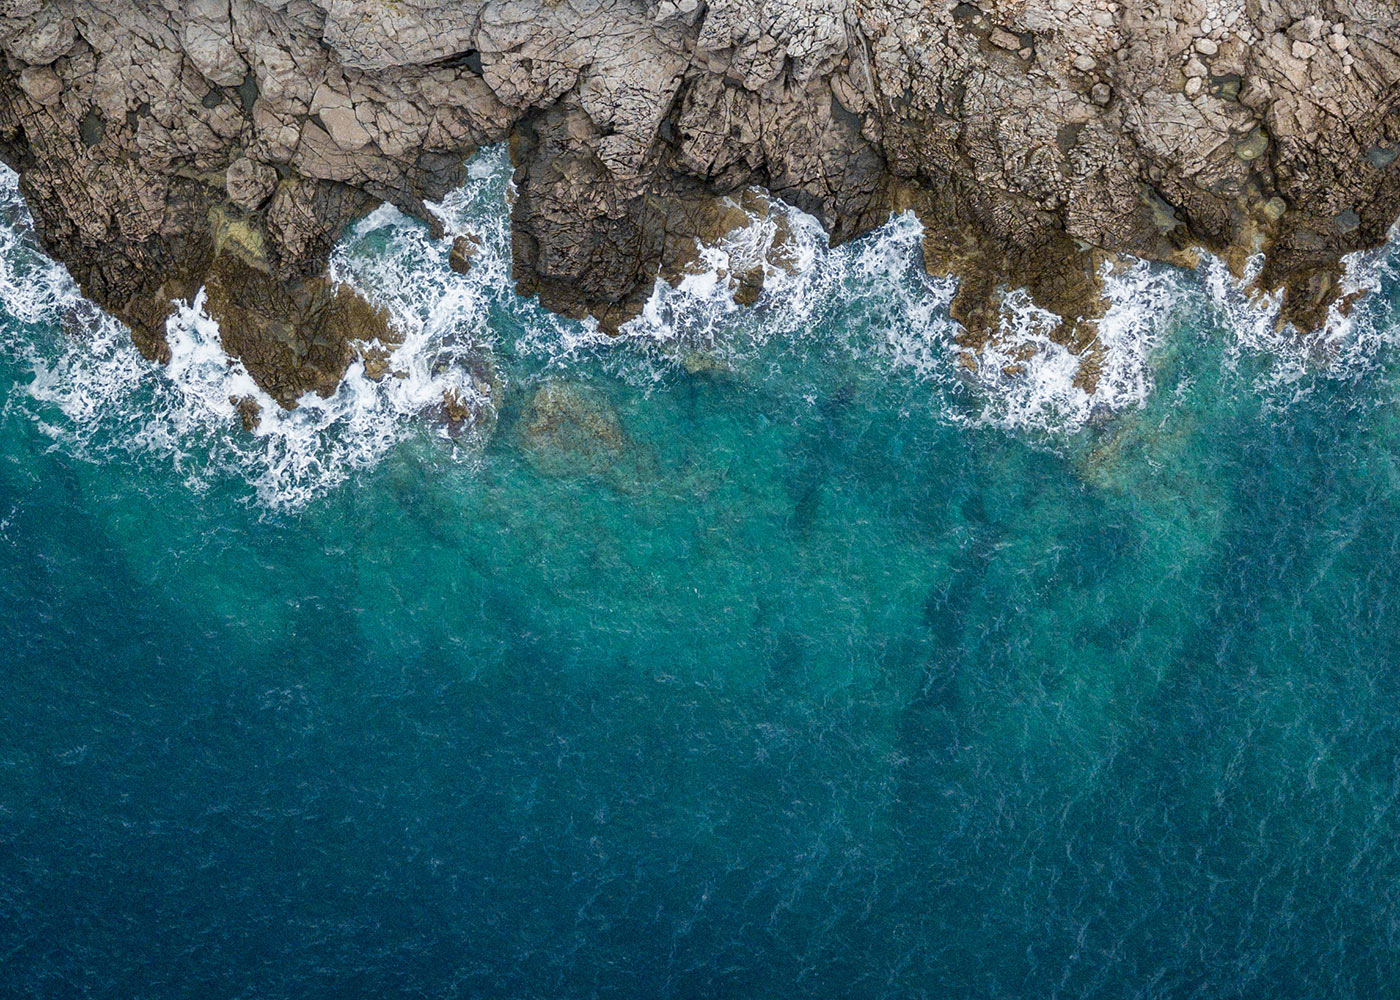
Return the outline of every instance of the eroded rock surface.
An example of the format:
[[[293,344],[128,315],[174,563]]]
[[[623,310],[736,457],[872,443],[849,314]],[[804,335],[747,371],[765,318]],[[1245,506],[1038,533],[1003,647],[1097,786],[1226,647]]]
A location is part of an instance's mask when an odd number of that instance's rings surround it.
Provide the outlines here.
[[[914,209],[926,225],[928,266],[964,277],[953,311],[974,339],[994,329],[1001,288],[1018,286],[1066,318],[1059,335],[1073,346],[1093,342],[1086,322],[1100,307],[1097,267],[1105,252],[1184,262],[1201,246],[1237,262],[1257,248],[1270,254],[1261,282],[1286,290],[1285,316],[1303,328],[1319,325],[1337,294],[1339,255],[1379,243],[1400,211],[1400,12],[1391,0],[883,0],[0,0],[0,154],[18,170],[46,249],[69,266],[86,293],[130,324],[138,346],[160,358],[169,303],[212,283],[209,301],[231,350],[284,406],[303,391],[329,392],[353,354],[348,339],[373,340],[381,317],[324,286],[325,258],[345,224],[385,200],[416,216],[460,181],[462,160],[481,145],[510,139],[518,193],[511,212],[517,286],[566,315],[594,314],[609,329],[635,313],[658,274],[674,273],[716,217],[715,198],[758,185],[820,217],[838,242],[872,229],[896,210]]]

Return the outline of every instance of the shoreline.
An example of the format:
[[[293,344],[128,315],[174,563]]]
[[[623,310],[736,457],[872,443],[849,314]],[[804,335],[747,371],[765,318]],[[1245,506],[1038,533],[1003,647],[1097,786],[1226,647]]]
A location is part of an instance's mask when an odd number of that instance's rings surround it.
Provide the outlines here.
[[[309,390],[328,396],[355,358],[354,343],[393,340],[386,316],[326,283],[326,261],[345,226],[385,203],[437,227],[427,207],[462,181],[465,158],[484,145],[508,141],[514,170],[511,222],[512,276],[518,292],[567,317],[593,316],[611,333],[642,310],[657,275],[671,276],[730,226],[722,200],[756,187],[817,217],[838,246],[909,209],[923,224],[925,267],[961,279],[951,310],[974,349],[994,338],[1009,292],[1023,288],[1035,305],[1062,318],[1052,338],[1077,355],[1091,349],[1105,306],[1099,272],[1117,254],[1191,266],[1206,249],[1241,274],[1248,256],[1265,253],[1257,287],[1283,293],[1280,323],[1316,330],[1341,296],[1340,257],[1381,243],[1400,210],[1400,56],[1392,47],[1400,17],[1380,23],[1356,0],[1334,21],[1293,14],[1288,0],[1213,21],[1156,17],[1160,4],[1041,0],[1033,4],[940,4],[910,16],[888,1],[859,11],[821,0],[781,17],[743,4],[651,3],[637,7],[347,2],[330,7],[198,2],[179,20],[147,0],[123,0],[120,11],[85,0],[20,1],[0,17],[0,155],[18,171],[45,251],[68,266],[86,294],[125,322],[146,357],[169,360],[163,329],[172,303],[206,289],[225,347],[284,408]]]

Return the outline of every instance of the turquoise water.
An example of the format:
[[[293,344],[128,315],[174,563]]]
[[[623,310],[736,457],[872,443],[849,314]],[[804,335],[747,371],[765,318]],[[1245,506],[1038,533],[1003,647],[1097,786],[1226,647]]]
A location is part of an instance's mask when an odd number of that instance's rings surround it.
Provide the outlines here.
[[[1387,251],[1354,266],[1375,289],[1350,320],[1305,343],[1273,337],[1268,319],[1210,265],[1188,276],[1140,266],[1116,278],[1107,379],[1092,397],[1070,385],[1066,360],[1045,347],[1020,376],[969,374],[948,341],[947,285],[917,272],[917,227],[907,219],[834,252],[799,215],[795,275],[777,269],[756,312],[730,311],[713,276],[697,275],[614,343],[513,298],[506,278],[504,161],[495,153],[441,211],[486,239],[482,261],[463,279],[415,223],[381,212],[346,237],[336,270],[391,306],[410,337],[398,360],[407,377],[375,385],[355,373],[336,400],[241,431],[226,396],[244,386],[193,306],[174,324],[175,368],[151,369],[31,246],[10,178],[0,277],[6,307],[0,363],[0,993],[17,996],[946,997],[1379,997],[1400,993],[1400,413],[1400,286]],[[422,409],[471,367],[496,371],[495,419],[454,440]],[[562,435],[540,435],[541,387],[575,407]],[[1020,335],[1035,344],[1035,315],[1026,306]]]

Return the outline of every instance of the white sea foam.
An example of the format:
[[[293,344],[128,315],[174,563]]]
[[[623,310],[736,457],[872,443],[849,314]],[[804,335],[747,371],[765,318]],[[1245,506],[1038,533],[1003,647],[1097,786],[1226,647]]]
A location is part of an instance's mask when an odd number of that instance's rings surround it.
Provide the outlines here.
[[[1086,392],[1078,358],[1048,336],[1055,321],[1020,291],[1007,295],[1002,331],[966,365],[948,309],[957,282],[925,273],[921,263],[922,227],[911,213],[896,216],[872,234],[833,250],[818,220],[778,201],[699,254],[699,265],[674,287],[658,281],[640,316],[609,338],[591,321],[564,320],[513,294],[507,210],[511,168],[501,147],[470,162],[465,185],[434,206],[449,239],[432,240],[426,228],[385,205],[354,225],[333,254],[330,273],[388,308],[404,342],[385,346],[392,374],[376,384],[357,361],[331,400],[307,396],[296,411],[284,411],[258,389],[242,365],[226,356],[200,297],[178,306],[167,327],[173,360],[164,370],[141,359],[122,326],[82,298],[66,270],[36,251],[14,173],[0,170],[0,303],[16,322],[3,324],[5,349],[34,371],[26,395],[40,405],[34,420],[62,446],[95,459],[142,453],[176,465],[196,491],[223,477],[243,477],[259,502],[273,508],[298,507],[380,460],[398,441],[438,426],[422,417],[450,391],[485,411],[494,405],[482,376],[500,346],[546,369],[569,368],[577,378],[602,369],[644,386],[698,365],[742,366],[768,351],[841,347],[894,377],[927,384],[930,405],[957,423],[1064,435],[1098,416],[1139,405],[1154,391],[1154,361],[1173,324],[1183,317],[1202,318],[1229,331],[1231,364],[1246,356],[1267,359],[1258,387],[1283,399],[1306,390],[1309,377],[1352,377],[1373,367],[1381,347],[1394,345],[1400,331],[1365,303],[1308,338],[1276,330],[1277,301],[1249,293],[1218,261],[1207,257],[1196,277],[1142,261],[1104,274],[1110,308],[1097,325],[1099,378]],[[1348,259],[1347,288],[1376,289],[1397,282],[1397,246]],[[452,235],[471,232],[482,242],[468,275],[456,274],[445,264]],[[734,304],[734,277],[757,265],[764,273],[763,293],[753,309]],[[232,397],[256,398],[263,414],[254,434],[242,432]]]
[[[1024,291],[1009,294],[1001,334],[975,356],[974,370],[959,364],[958,327],[946,311],[956,289],[955,279],[928,275],[920,264],[923,229],[912,213],[903,213],[863,239],[832,250],[818,221],[790,206],[780,206],[700,253],[704,268],[673,287],[659,281],[642,315],[623,329],[632,343],[665,345],[668,349],[700,350],[731,361],[776,338],[797,344],[821,327],[827,336],[843,337],[851,350],[891,369],[892,378],[914,376],[931,384],[931,405],[942,405],[949,420],[998,426],[1073,431],[1095,414],[1140,403],[1152,389],[1148,360],[1162,333],[1167,307],[1178,289],[1164,270],[1142,263],[1107,277],[1111,308],[1099,325],[1102,370],[1095,389],[1087,392],[1076,382],[1081,360],[1049,337],[1057,319],[1034,306]],[[765,270],[764,292],[756,311],[734,304],[730,277],[759,261]],[[772,248],[779,212],[786,218],[797,266],[787,270],[764,260]],[[960,404],[970,385],[977,398],[973,408]]]
[[[946,337],[953,328],[945,313],[955,284],[931,277],[915,266],[923,230],[911,213],[898,216],[864,239],[832,249],[818,220],[794,207],[775,201],[766,213],[754,213],[750,224],[701,249],[697,269],[674,286],[658,280],[641,315],[623,327],[621,341],[644,353],[657,346],[672,364],[685,364],[696,352],[730,363],[742,363],[773,342],[806,350],[816,336],[841,339],[852,352],[910,367],[921,377],[931,377],[946,358]],[[761,296],[754,307],[739,306],[734,299],[735,277],[754,267],[762,268],[764,278]]]
[[[1252,379],[1253,388],[1279,407],[1298,401],[1328,381],[1352,381],[1369,374],[1400,340],[1400,329],[1379,301],[1385,288],[1399,280],[1400,233],[1393,226],[1389,243],[1375,250],[1353,253],[1343,259],[1342,293],[1364,293],[1348,312],[1335,302],[1321,330],[1302,332],[1278,321],[1283,295],[1261,293],[1253,284],[1263,266],[1262,255],[1249,259],[1243,275],[1235,278],[1223,261],[1207,255],[1196,272],[1214,325],[1224,329],[1230,339],[1226,363],[1236,370],[1245,359],[1263,363],[1262,371]]]
[[[403,375],[372,382],[356,361],[333,398],[304,397],[298,409],[286,412],[257,387],[243,365],[223,352],[216,325],[204,311],[202,293],[191,303],[180,303],[166,325],[172,360],[162,369],[140,357],[123,326],[86,301],[65,269],[36,250],[13,172],[0,173],[0,204],[16,221],[0,228],[0,302],[17,323],[5,324],[7,350],[26,361],[34,373],[26,392],[43,407],[39,427],[74,453],[94,460],[147,453],[173,462],[193,490],[204,490],[218,477],[235,476],[249,480],[259,501],[272,508],[298,507],[379,460],[395,443],[434,424],[421,418],[450,388],[466,403],[485,409],[495,404],[471,373],[489,365],[478,336],[486,329],[487,289],[506,288],[502,238],[487,240],[471,276],[459,276],[445,267],[446,245],[428,240],[424,228],[382,208],[358,224],[334,256],[333,275],[359,284],[390,309],[405,342],[390,354],[389,366]],[[260,404],[261,418],[254,434],[242,432],[234,399],[249,395]],[[487,174],[478,169],[449,203],[470,200],[476,188],[501,183],[499,162]],[[386,253],[355,252],[375,236],[387,236]]]
[[[1172,274],[1147,262],[1138,261],[1118,270],[1106,265],[1103,274],[1108,310],[1096,321],[1093,348],[1079,356],[1052,338],[1060,318],[1036,306],[1022,289],[1005,295],[1001,329],[974,357],[976,366],[971,376],[981,388],[973,422],[1004,427],[1062,433],[1076,430],[1095,417],[1141,404],[1153,389],[1152,357],[1163,338],[1174,304],[1181,292]],[[1090,357],[1097,371],[1091,379],[1083,367]]]
[[[826,337],[841,337],[851,351],[887,368],[894,378],[916,377],[930,385],[930,402],[954,422],[1066,433],[1076,430],[1095,415],[1140,404],[1152,390],[1151,358],[1165,331],[1183,283],[1168,270],[1142,262],[1105,274],[1110,308],[1098,324],[1099,376],[1091,392],[1081,387],[1080,358],[1050,338],[1057,319],[1034,305],[1023,291],[1008,294],[1001,333],[980,351],[970,353],[956,343],[959,328],[947,312],[958,283],[954,279],[926,274],[921,264],[923,228],[912,213],[903,213],[862,239],[831,250],[819,222],[794,208],[778,204],[769,216],[755,215],[751,224],[701,252],[702,270],[672,287],[659,281],[641,317],[624,327],[624,335],[635,344],[666,346],[672,360],[696,349],[731,361],[772,340],[800,344],[819,328]],[[757,260],[764,263],[764,292],[755,311],[734,304],[731,277]],[[772,247],[779,212],[786,220],[799,266],[788,271],[763,260]],[[971,368],[960,360],[966,354],[977,363]]]
[[[808,328],[839,274],[826,247],[826,236],[817,220],[793,207],[774,201],[766,214],[752,213],[750,223],[725,235],[715,244],[701,247],[695,269],[674,286],[658,279],[641,315],[622,327],[622,340],[637,349],[660,344],[669,349],[695,350],[737,357],[776,337],[788,337]],[[753,268],[761,269],[764,278],[759,310],[739,306],[733,298],[738,276]]]

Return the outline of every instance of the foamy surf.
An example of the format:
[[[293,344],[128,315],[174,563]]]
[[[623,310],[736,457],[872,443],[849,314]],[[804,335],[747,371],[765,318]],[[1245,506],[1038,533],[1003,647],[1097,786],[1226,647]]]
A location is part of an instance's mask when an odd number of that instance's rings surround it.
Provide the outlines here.
[[[846,349],[877,364],[887,364],[932,381],[949,373],[949,346],[956,327],[945,312],[956,285],[952,280],[928,276],[919,264],[923,228],[910,212],[895,217],[870,235],[836,248],[829,247],[827,234],[816,218],[782,202],[772,202],[767,214],[751,214],[751,223],[700,249],[698,269],[673,285],[659,279],[641,315],[622,327],[621,342],[680,367],[692,367],[698,357],[736,366],[754,358],[760,349],[772,346],[809,351],[817,339],[839,341]],[[735,276],[756,267],[763,272],[762,290],[753,306],[740,305],[735,298]]]
[[[13,171],[0,175],[0,203],[15,222],[0,228],[0,293],[8,313],[23,326],[7,338],[7,349],[27,362],[33,374],[26,393],[41,406],[43,431],[77,456],[96,461],[148,454],[172,462],[192,490],[201,491],[223,477],[247,480],[258,503],[275,509],[296,508],[330,491],[358,470],[371,467],[408,435],[445,430],[444,397],[449,391],[463,408],[490,415],[497,401],[489,383],[494,369],[479,340],[486,327],[486,291],[504,287],[508,268],[498,247],[484,247],[473,274],[466,279],[445,268],[446,245],[432,245],[423,228],[388,208],[363,220],[338,250],[331,269],[338,280],[360,280],[367,293],[390,308],[404,343],[387,351],[391,374],[377,382],[367,377],[363,361],[353,363],[337,392],[328,400],[307,394],[295,411],[285,411],[259,389],[242,364],[223,351],[216,324],[205,312],[202,292],[193,302],[179,303],[166,325],[172,360],[162,369],[139,356],[123,326],[84,299],[66,270],[37,251]],[[474,187],[501,186],[499,163],[487,175],[478,168],[455,200],[471,199]],[[358,242],[388,233],[389,254],[353,258]],[[252,398],[260,412],[254,431],[243,432],[235,400]]]
[[[641,315],[623,326],[622,337],[637,348],[658,344],[677,349],[724,353],[736,349],[747,352],[776,336],[790,336],[808,324],[839,276],[826,250],[826,235],[816,219],[787,204],[758,195],[767,208],[763,213],[748,211],[750,222],[731,231],[714,243],[698,247],[698,258],[688,274],[674,285],[658,279]],[[736,298],[740,276],[750,272],[762,274],[762,284],[754,305],[741,305]],[[727,199],[735,209],[741,202]]]
[[[193,303],[180,303],[166,325],[172,360],[161,370],[136,353],[125,330],[113,320],[102,324],[84,341],[65,345],[55,357],[31,349],[29,356],[34,377],[27,390],[32,398],[57,413],[45,422],[49,435],[80,457],[94,461],[123,460],[142,453],[172,462],[192,490],[203,491],[219,479],[231,476],[248,480],[259,502],[273,508],[299,507],[344,481],[354,470],[372,465],[403,433],[385,399],[356,366],[330,401],[307,396],[298,410],[286,412],[258,388],[243,366],[223,352],[216,323],[204,313],[202,293]],[[260,406],[261,418],[252,434],[242,430],[235,400],[251,396]]]
[[[1093,390],[1080,385],[1081,359],[1049,337],[1058,318],[1034,306],[1023,291],[1008,294],[1000,334],[979,351],[971,352],[957,344],[958,326],[947,313],[957,280],[927,274],[922,267],[923,228],[912,213],[902,213],[866,237],[833,249],[817,219],[781,203],[699,253],[704,267],[673,285],[659,280],[641,316],[622,328],[626,340],[645,349],[658,348],[671,363],[691,367],[696,356],[736,365],[773,340],[801,346],[818,329],[843,340],[849,351],[888,368],[892,377],[915,377],[930,385],[930,402],[954,423],[1069,433],[1097,415],[1140,404],[1152,389],[1149,358],[1161,338],[1165,313],[1178,291],[1164,270],[1140,263],[1106,277],[1111,309],[1099,323],[1100,373]],[[754,310],[735,304],[732,276],[757,262],[764,270],[763,292]],[[764,259],[771,253],[780,213],[794,249],[795,267],[776,267]]]
[[[974,366],[969,376],[981,389],[971,422],[1011,429],[1059,433],[1074,432],[1096,418],[1141,405],[1154,389],[1153,356],[1161,344],[1181,294],[1178,279],[1166,269],[1145,261],[1132,261],[1123,266],[1105,265],[1102,274],[1107,310],[1095,323],[1095,339],[1084,352],[1077,354],[1053,338],[1060,317],[1036,306],[1022,289],[1004,296],[1001,329],[979,350],[971,353]]]
[[[1390,242],[1375,250],[1353,253],[1343,258],[1342,299],[1332,305],[1322,329],[1305,333],[1279,321],[1282,295],[1262,293],[1253,285],[1263,266],[1262,255],[1248,260],[1243,274],[1237,278],[1220,259],[1206,255],[1197,271],[1197,295],[1203,295],[1211,324],[1223,328],[1230,337],[1227,365],[1237,368],[1244,359],[1263,360],[1265,369],[1253,378],[1252,387],[1280,405],[1303,398],[1322,382],[1354,380],[1374,370],[1386,353],[1400,342],[1400,328],[1387,318],[1382,298],[1400,278],[1400,223],[1389,231]],[[1348,309],[1340,304],[1353,294],[1358,296]]]
[[[1247,356],[1267,359],[1255,386],[1283,400],[1308,390],[1310,377],[1345,378],[1369,370],[1398,334],[1364,298],[1349,316],[1336,310],[1323,331],[1307,336],[1276,329],[1278,301],[1246,291],[1253,272],[1239,280],[1208,256],[1195,276],[1142,261],[1104,272],[1108,311],[1097,323],[1094,380],[1081,377],[1083,360],[1050,338],[1055,320],[1018,291],[1007,295],[1001,332],[967,361],[948,310],[957,281],[923,271],[921,224],[904,213],[861,239],[833,249],[816,218],[770,199],[743,224],[698,251],[695,265],[674,285],[658,279],[642,313],[611,338],[592,322],[563,319],[513,294],[508,209],[511,169],[503,147],[473,158],[464,185],[430,208],[442,220],[448,238],[433,241],[426,227],[386,205],[351,227],[331,257],[331,274],[389,310],[402,343],[376,346],[374,373],[358,360],[330,400],[307,396],[296,411],[282,411],[224,351],[201,298],[178,306],[167,327],[173,360],[163,370],[139,357],[122,326],[85,300],[64,268],[38,252],[13,171],[0,171],[0,301],[17,323],[7,325],[5,348],[34,372],[26,395],[41,405],[37,421],[56,442],[93,461],[142,454],[175,464],[195,491],[225,477],[246,480],[257,503],[276,509],[300,507],[375,464],[409,435],[445,434],[444,403],[448,398],[481,417],[476,441],[489,429],[507,378],[494,360],[503,349],[547,372],[564,370],[579,379],[603,370],[641,387],[699,372],[743,368],[767,352],[839,348],[899,379],[917,379],[929,388],[929,406],[951,423],[1057,436],[1073,434],[1092,420],[1141,405],[1154,390],[1154,364],[1173,327],[1187,320],[1228,331],[1227,365]],[[1399,250],[1392,245],[1347,259],[1346,290],[1394,288]],[[446,266],[452,236],[469,233],[481,244],[466,275]],[[763,277],[752,307],[736,303],[736,282],[757,269]],[[253,433],[242,431],[236,399],[255,399],[261,412]],[[475,454],[470,433],[448,445],[444,453]]]

